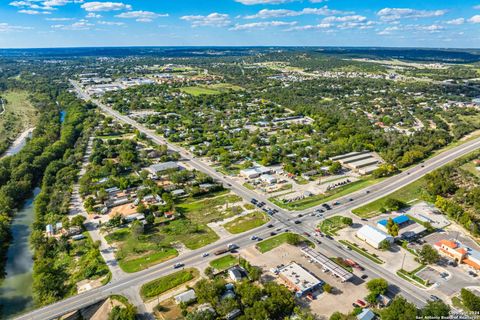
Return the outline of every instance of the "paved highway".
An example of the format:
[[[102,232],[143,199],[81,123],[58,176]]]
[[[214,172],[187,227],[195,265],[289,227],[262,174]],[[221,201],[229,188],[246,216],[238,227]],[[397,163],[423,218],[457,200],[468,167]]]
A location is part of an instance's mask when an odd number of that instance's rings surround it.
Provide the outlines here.
[[[242,247],[252,243],[250,236],[254,234],[266,238],[270,230],[265,227],[261,227],[226,240],[222,240],[198,250],[187,253],[169,261],[130,275],[101,287],[69,298],[18,317],[18,319],[32,319],[39,320],[55,318],[69,311],[81,308],[103,299],[113,293],[119,292],[131,286],[147,282],[172,272],[174,263],[182,262],[187,266],[193,266],[208,258],[201,258],[201,253],[208,252],[224,247],[229,243],[236,243]],[[76,82],[71,81],[79,96],[85,100],[94,102],[102,111],[123,122],[128,123],[158,144],[167,144],[169,148],[177,152],[193,167],[210,175],[223,183],[244,199],[248,201],[253,198],[266,202],[269,207],[275,208],[279,211],[273,218],[276,227],[280,226],[299,233],[307,232],[313,235],[313,228],[318,221],[303,219],[304,223],[296,225],[292,222],[295,214],[312,212],[313,208],[307,210],[292,212],[284,210],[269,202],[266,197],[258,194],[218,172],[199,159],[194,157],[186,150],[170,143],[150,129],[130,118],[119,113],[89,96],[80,88]],[[341,213],[345,214],[350,212],[350,210],[387,195],[401,188],[449,162],[473,151],[480,147],[480,137],[462,145],[448,150],[439,155],[426,160],[423,164],[412,168],[394,177],[386,179],[380,183],[351,194],[344,198],[338,199],[342,204],[327,212],[325,216]],[[412,284],[397,277],[394,270],[388,270],[353,251],[348,251],[335,241],[325,239],[319,247],[341,257],[353,257],[366,268],[365,273],[372,277],[381,277],[387,280],[393,287],[393,291],[401,294],[418,305],[423,305],[429,296],[428,292],[421,290]],[[354,201],[347,201],[351,197]]]

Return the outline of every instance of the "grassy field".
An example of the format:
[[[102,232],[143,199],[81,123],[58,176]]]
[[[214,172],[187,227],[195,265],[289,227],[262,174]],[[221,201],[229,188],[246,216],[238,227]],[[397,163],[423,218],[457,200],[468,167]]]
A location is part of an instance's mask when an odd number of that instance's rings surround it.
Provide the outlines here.
[[[199,273],[197,269],[192,268],[183,270],[174,273],[144,284],[140,289],[140,293],[143,299],[146,300],[157,296],[165,292],[181,285],[198,277]]]
[[[310,208],[316,206],[320,204],[334,200],[372,185],[381,181],[383,179],[366,179],[364,180],[359,180],[326,193],[317,195],[310,197],[305,198],[301,200],[288,203],[284,203],[276,198],[270,198],[269,200],[281,207],[286,209],[293,210],[302,210]]]
[[[219,271],[227,269],[233,266],[238,263],[238,259],[234,256],[229,254],[214,260],[210,261],[210,266],[214,268]]]
[[[181,91],[187,94],[195,96],[206,95],[211,95],[220,94],[221,92],[217,90],[213,89],[210,89],[206,87],[194,86],[196,87],[185,87],[181,88]]]
[[[364,206],[352,210],[353,213],[363,218],[373,217],[380,214],[380,209],[385,206],[385,203],[388,198],[392,198],[408,203],[416,199],[420,198],[425,185],[425,179],[422,178],[394,192],[389,195],[374,201]]]
[[[196,86],[184,87],[180,89],[183,92],[194,96],[205,95],[213,95],[222,93],[227,92],[231,90],[234,91],[238,91],[243,90],[243,88],[239,86],[227,83],[217,83],[219,84],[215,84],[200,86]]]
[[[477,170],[477,166],[472,162],[468,162],[461,166],[461,169],[463,169],[478,177],[480,177],[480,170]]]
[[[269,221],[268,216],[262,212],[253,212],[241,217],[235,219],[225,224],[224,225],[225,229],[231,233],[236,234],[244,232],[258,227],[263,225]]]
[[[227,194],[211,198],[203,199],[203,200],[180,204],[176,206],[177,211],[185,215],[190,220],[196,223],[205,224],[216,221],[220,221],[233,215],[233,212],[226,210],[226,206],[232,206],[232,204],[243,201],[240,197],[232,194]]]
[[[159,263],[173,258],[179,255],[176,249],[171,248],[167,248],[160,251],[154,251],[150,253],[144,254],[142,256],[134,258],[130,257],[123,259],[119,261],[119,265],[123,271],[128,273],[132,273],[140,271],[145,269],[148,267]]]
[[[290,243],[289,239],[291,235],[295,235],[292,233],[283,233],[278,235],[277,235],[270,238],[262,241],[256,244],[256,248],[262,253],[268,252],[269,251],[285,243]],[[309,245],[312,245],[312,243],[303,237],[298,235],[297,235],[300,239],[300,241]]]
[[[343,228],[349,226],[343,222],[344,217],[340,216],[334,216],[326,219],[321,222],[318,227],[324,234],[335,236],[337,231]]]
[[[5,102],[4,106],[5,110],[0,116],[0,154],[4,152],[11,142],[15,140],[20,133],[27,129],[35,126],[38,116],[36,110],[29,100],[29,95],[28,91],[17,90],[13,91],[8,91],[0,94],[0,96]],[[4,110],[0,107],[0,113]]]

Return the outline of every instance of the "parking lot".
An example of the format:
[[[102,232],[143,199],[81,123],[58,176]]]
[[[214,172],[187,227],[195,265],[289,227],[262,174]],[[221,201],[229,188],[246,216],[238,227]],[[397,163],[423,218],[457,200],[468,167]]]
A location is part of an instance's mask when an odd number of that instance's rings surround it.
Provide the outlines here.
[[[427,267],[417,273],[416,275],[421,278],[428,281],[433,284],[433,283],[437,283],[440,285],[444,283],[446,281],[448,281],[450,275],[448,272],[435,268],[435,269],[429,266],[427,266]]]
[[[364,282],[370,279],[364,280],[360,279],[361,274],[355,270],[357,277],[348,282],[342,283],[339,279],[330,274],[330,272],[325,273],[318,264],[310,262],[308,258],[303,256],[299,248],[285,244],[261,255],[253,246],[240,250],[240,255],[248,260],[254,265],[261,266],[268,276],[275,277],[269,270],[280,265],[295,261],[317,277],[335,288],[331,294],[326,293],[322,293],[317,296],[315,300],[311,301],[304,299],[301,300],[310,307],[314,313],[321,315],[322,317],[329,318],[333,312],[338,311],[345,313],[349,313],[352,309],[352,304],[358,299],[363,299],[368,293]]]

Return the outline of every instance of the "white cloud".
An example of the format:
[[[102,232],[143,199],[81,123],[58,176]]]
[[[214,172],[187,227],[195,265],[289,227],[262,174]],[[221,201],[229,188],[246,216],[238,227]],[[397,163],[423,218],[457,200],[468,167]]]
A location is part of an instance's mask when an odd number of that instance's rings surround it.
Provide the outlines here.
[[[28,27],[22,26],[11,25],[7,23],[0,23],[0,33],[16,31],[29,30],[33,29],[32,27]]]
[[[69,25],[59,24],[50,26],[54,29],[67,30],[89,30],[94,24],[87,22],[89,21],[82,20],[77,22],[76,22]]]
[[[94,1],[96,2],[90,2],[84,3],[81,7],[85,10],[89,12],[99,12],[110,11],[127,10],[131,10],[132,6],[128,4],[126,4],[119,2],[100,2]]]
[[[231,22],[228,14],[212,13],[206,16],[200,15],[193,15],[183,16],[179,19],[191,22],[192,27],[203,27],[207,26],[212,27],[223,27],[229,25]]]
[[[367,18],[363,16],[359,15],[351,15],[347,16],[340,17],[336,16],[332,16],[324,18],[322,21],[323,22],[329,23],[334,22],[363,22],[367,20]]]
[[[472,16],[468,21],[472,23],[476,23],[474,24],[480,23],[480,15],[474,15],[476,16]]]
[[[38,15],[47,14],[51,14],[51,12],[45,11],[41,11],[29,9],[24,9],[17,11],[20,13],[30,15]]]
[[[389,35],[396,31],[422,32],[435,33],[436,33],[441,31],[445,29],[443,26],[437,24],[427,25],[410,24],[408,25],[398,25],[390,27],[385,28],[385,29],[377,33],[379,35]]]
[[[75,19],[72,18],[47,18],[44,20],[51,21],[70,21]]]
[[[85,1],[81,0],[47,0],[42,3],[43,5],[43,6],[47,7],[64,6],[70,3],[82,3]]]
[[[86,16],[86,18],[93,18],[97,19],[102,18],[102,15],[94,13],[95,12],[89,12]]]
[[[257,14],[253,15],[245,16],[246,19],[255,19],[259,18],[262,19],[266,19],[286,17],[293,17],[305,15],[323,15],[327,16],[329,15],[344,14],[348,14],[352,12],[341,11],[329,9],[327,6],[324,6],[320,8],[305,8],[299,11],[284,9],[272,9],[274,10],[266,9],[260,10]]]
[[[445,22],[446,24],[455,25],[461,25],[465,23],[465,19],[463,18],[458,18],[456,19],[450,20]]]
[[[243,24],[237,24],[233,27],[229,29],[232,30],[237,31],[239,30],[264,29],[268,27],[290,26],[292,26],[298,23],[296,22],[273,21],[264,22],[266,21],[262,22],[258,22]]]
[[[332,25],[328,23],[322,23],[315,25],[311,25],[295,26],[291,28],[285,29],[285,31],[305,31],[312,30],[327,29],[332,27]]]
[[[408,8],[384,8],[377,12],[377,14],[383,21],[388,21],[411,18],[415,19],[418,18],[422,18],[437,17],[442,16],[447,13],[447,10],[419,10]]]
[[[105,21],[98,21],[98,24],[102,25],[117,26],[122,26],[126,24],[122,22]]]
[[[134,19],[138,22],[149,22],[153,21],[153,19],[160,17],[168,17],[168,14],[158,14],[153,12],[147,11],[131,11],[129,12],[125,12],[117,15],[115,16],[119,18]]]

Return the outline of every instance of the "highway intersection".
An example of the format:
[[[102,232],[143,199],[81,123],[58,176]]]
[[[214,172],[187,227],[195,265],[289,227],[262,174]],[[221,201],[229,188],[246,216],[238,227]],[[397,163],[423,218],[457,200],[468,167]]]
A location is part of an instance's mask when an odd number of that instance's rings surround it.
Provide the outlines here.
[[[120,293],[134,286],[140,285],[173,272],[173,265],[180,262],[189,268],[203,263],[211,257],[202,257],[202,253],[209,252],[225,247],[230,243],[234,243],[242,247],[252,244],[251,236],[256,235],[266,239],[269,235],[271,230],[264,226],[226,239],[222,239],[203,248],[182,254],[176,258],[133,274],[127,274],[113,280],[106,285],[21,315],[17,319],[28,319],[37,320],[51,319],[92,304],[114,294]],[[246,201],[254,199],[265,202],[269,208],[276,208],[278,212],[271,217],[275,228],[287,229],[300,234],[308,233],[313,235],[320,218],[312,217],[310,213],[319,206],[299,211],[288,211],[277,206],[269,201],[266,197],[246,188],[242,185],[217,171],[179,146],[171,144],[158,134],[127,116],[119,113],[97,100],[87,95],[76,82],[70,81],[78,95],[86,101],[90,101],[97,105],[103,112],[122,122],[129,124],[158,144],[166,144],[170,149],[179,153],[184,161],[188,161],[193,168],[206,173],[222,183]],[[475,150],[480,147],[480,137],[455,147],[447,150],[393,177],[386,179],[379,183],[350,194],[336,200],[341,203],[325,213],[323,218],[341,213],[358,220],[351,212],[351,210],[385,196],[407,185],[434,170],[454,160]],[[419,306],[424,305],[431,295],[431,291],[423,290],[409,282],[400,278],[395,274],[395,270],[388,270],[359,254],[353,251],[346,250],[342,245],[332,239],[322,239],[322,244],[317,245],[317,250],[345,258],[352,257],[366,268],[363,273],[372,278],[378,277],[386,279],[391,285],[390,292],[402,295]],[[293,220],[301,220],[302,223],[295,224]],[[298,214],[302,214],[303,218],[298,218]]]

